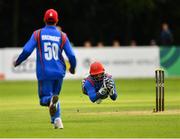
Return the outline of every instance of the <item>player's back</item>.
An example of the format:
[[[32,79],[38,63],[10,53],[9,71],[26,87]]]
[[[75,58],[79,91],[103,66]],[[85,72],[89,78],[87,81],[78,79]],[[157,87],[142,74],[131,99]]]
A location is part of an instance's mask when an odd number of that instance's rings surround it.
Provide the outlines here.
[[[57,79],[60,77],[64,77],[65,75],[66,68],[63,57],[62,56],[62,49],[64,48],[61,48],[62,40],[62,32],[59,31],[56,27],[57,26],[45,26],[44,28],[40,29],[40,32],[37,49],[37,76],[39,80],[48,79]],[[36,32],[38,32],[37,30]]]

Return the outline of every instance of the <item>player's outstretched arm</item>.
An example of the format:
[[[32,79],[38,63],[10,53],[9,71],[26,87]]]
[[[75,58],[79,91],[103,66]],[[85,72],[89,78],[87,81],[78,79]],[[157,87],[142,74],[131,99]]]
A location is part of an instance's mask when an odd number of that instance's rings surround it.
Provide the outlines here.
[[[86,90],[87,94],[89,97],[89,98],[93,103],[100,99],[104,99],[108,97],[108,95],[106,90],[107,89],[102,87],[97,93],[95,89],[92,85],[90,85],[92,84],[87,81],[84,86],[85,90]]]
[[[19,55],[18,59],[14,62],[13,63],[14,67],[18,66],[19,65],[30,56],[33,51],[35,47],[37,42],[36,41],[34,37],[34,36],[33,34],[27,43],[26,43],[21,54]]]
[[[104,80],[104,84],[108,90],[110,98],[113,100],[116,100],[117,99],[117,95],[114,79],[113,81],[112,77],[109,77],[105,76]]]
[[[63,48],[64,48],[65,53],[67,56],[69,60],[70,65],[70,69],[69,70],[71,74],[75,74],[76,62],[77,64],[76,59],[74,52],[70,43],[69,39],[66,37],[66,41]]]
[[[115,86],[114,85],[113,94],[110,94],[110,98],[115,101],[117,98],[117,94]]]

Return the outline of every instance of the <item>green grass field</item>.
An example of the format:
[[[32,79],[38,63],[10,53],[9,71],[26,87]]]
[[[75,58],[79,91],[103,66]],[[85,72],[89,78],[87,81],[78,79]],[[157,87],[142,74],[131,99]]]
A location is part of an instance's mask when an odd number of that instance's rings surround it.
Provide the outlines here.
[[[127,137],[131,138],[150,137],[152,138],[157,137],[169,138],[168,137],[180,137],[180,79],[176,78],[177,79],[165,79],[165,112],[153,113],[153,109],[155,106],[155,83],[153,79],[122,79],[116,80],[116,85],[118,93],[118,99],[114,102],[107,98],[102,104],[94,104],[90,102],[88,98],[81,93],[81,83],[77,80],[72,81],[68,80],[65,80],[60,96],[62,112],[62,117],[64,125],[64,130],[57,130],[53,129],[49,119],[48,110],[46,107],[40,107],[38,98],[36,82],[18,81],[12,81],[0,82],[0,137],[18,137],[16,138],[25,137],[54,137],[58,138],[67,137],[105,137],[112,138]]]

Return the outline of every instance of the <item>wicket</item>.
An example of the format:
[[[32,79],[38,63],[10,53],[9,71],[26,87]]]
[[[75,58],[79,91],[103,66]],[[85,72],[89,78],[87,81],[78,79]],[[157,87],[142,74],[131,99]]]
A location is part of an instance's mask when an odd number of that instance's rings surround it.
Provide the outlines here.
[[[156,69],[158,70],[155,70],[156,87],[156,112],[164,111],[164,70],[160,69]]]

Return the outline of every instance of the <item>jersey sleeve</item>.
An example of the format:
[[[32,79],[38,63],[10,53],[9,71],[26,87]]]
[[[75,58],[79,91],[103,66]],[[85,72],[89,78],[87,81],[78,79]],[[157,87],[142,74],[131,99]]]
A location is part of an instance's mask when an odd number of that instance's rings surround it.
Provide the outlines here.
[[[68,57],[70,65],[71,68],[74,69],[76,68],[76,62],[77,64],[75,54],[73,50],[69,40],[67,36],[66,37],[66,38],[63,48],[67,57]]]
[[[24,44],[23,50],[19,56],[15,63],[16,66],[20,64],[30,56],[30,55],[33,51],[37,43],[37,42],[35,38],[33,33],[31,36],[31,37],[25,45]]]
[[[98,99],[100,98],[98,97],[95,89],[89,81],[86,81],[84,85],[84,88],[86,92],[89,97],[89,99],[93,102],[94,102]]]

